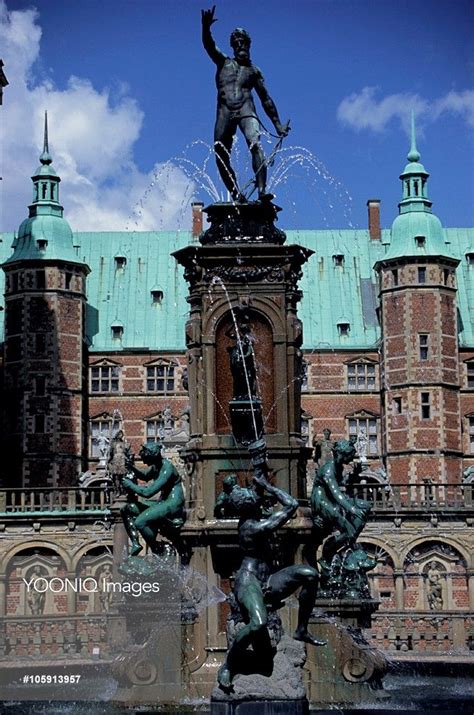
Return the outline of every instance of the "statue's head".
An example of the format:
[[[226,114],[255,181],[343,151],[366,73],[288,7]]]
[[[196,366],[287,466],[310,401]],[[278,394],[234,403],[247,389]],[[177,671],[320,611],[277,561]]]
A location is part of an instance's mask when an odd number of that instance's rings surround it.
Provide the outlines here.
[[[117,440],[123,440],[124,438],[124,434],[123,430],[119,429],[116,433],[114,439]]]
[[[258,519],[261,515],[261,508],[260,501],[255,493],[252,489],[236,486],[235,485],[229,496],[229,501],[239,518],[253,518]]]
[[[245,30],[241,28],[237,28],[231,33],[230,40],[230,44],[234,52],[235,58],[239,61],[248,61],[250,53],[251,38]]]
[[[139,455],[142,461],[146,464],[151,464],[162,461],[162,443],[159,441],[155,442],[148,442],[142,446],[140,450]]]
[[[356,452],[356,448],[354,443],[348,440],[340,440],[335,442],[333,448],[333,452],[336,459],[344,464],[348,464],[355,458]]]
[[[329,428],[325,428],[323,431],[323,435],[326,440],[329,440],[331,434],[331,430]]]

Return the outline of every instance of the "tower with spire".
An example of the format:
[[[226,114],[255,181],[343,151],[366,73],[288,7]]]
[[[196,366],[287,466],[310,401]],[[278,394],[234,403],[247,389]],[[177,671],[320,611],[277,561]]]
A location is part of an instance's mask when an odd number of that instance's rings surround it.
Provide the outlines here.
[[[460,377],[459,372],[456,287],[455,270],[460,261],[450,254],[441,222],[432,212],[432,203],[428,198],[428,173],[424,167],[416,143],[415,121],[412,113],[411,128],[411,146],[407,158],[408,162],[400,176],[402,183],[402,198],[399,204],[399,213],[392,225],[390,245],[384,257],[375,264],[379,280],[379,311],[382,337],[381,354],[381,376],[383,420],[382,434],[389,478],[392,484],[415,483],[457,483],[461,477]]]
[[[79,473],[84,466],[85,452],[84,424],[87,390],[85,382],[87,349],[85,342],[85,281],[90,268],[81,261],[74,243],[71,228],[63,216],[63,208],[59,201],[59,177],[54,169],[49,148],[47,114],[45,114],[43,151],[40,156],[40,164],[33,176],[33,200],[29,208],[29,216],[21,224],[13,245],[13,253],[2,265],[6,278],[5,313],[5,349],[4,378],[8,408],[3,433],[5,444],[3,453],[9,464],[6,471],[11,481],[7,486],[65,486],[75,484]]]

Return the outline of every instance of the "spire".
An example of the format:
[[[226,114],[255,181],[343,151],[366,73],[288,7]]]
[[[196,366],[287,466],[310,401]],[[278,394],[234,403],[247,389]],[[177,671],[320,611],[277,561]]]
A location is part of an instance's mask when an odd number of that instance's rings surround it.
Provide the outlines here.
[[[44,165],[50,165],[52,162],[52,158],[49,152],[48,133],[48,124],[47,111],[45,111],[44,130],[44,136],[43,151],[40,157],[40,162]]]
[[[408,162],[403,172],[399,177],[402,181],[403,191],[402,199],[399,205],[399,209],[400,213],[414,212],[431,212],[431,201],[428,200],[427,185],[427,181],[429,174],[420,162],[421,156],[416,143],[415,115],[413,109],[411,115],[411,143],[407,158]]]
[[[420,155],[417,149],[416,144],[415,118],[414,110],[411,110],[411,147],[409,152],[407,158],[409,162],[418,162],[420,158]]]
[[[30,216],[40,214],[38,213],[47,214],[62,215],[62,208],[59,203],[59,185],[60,179],[52,165],[52,157],[49,151],[48,122],[47,110],[45,111],[44,124],[44,131],[43,150],[39,157],[40,165],[36,171],[32,178],[34,186],[33,202],[30,206]]]

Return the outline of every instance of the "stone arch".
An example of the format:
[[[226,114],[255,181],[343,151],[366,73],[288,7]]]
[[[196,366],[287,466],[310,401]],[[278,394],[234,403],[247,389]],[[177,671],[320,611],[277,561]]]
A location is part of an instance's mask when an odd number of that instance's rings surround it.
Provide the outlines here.
[[[248,311],[256,359],[256,372],[257,386],[262,403],[262,413],[266,428],[266,432],[274,432],[276,427],[276,416],[273,407],[275,391],[275,385],[273,363],[274,359],[273,340],[273,328],[267,316],[252,307]],[[229,351],[236,343],[230,336],[234,327],[234,322],[229,308],[221,317],[215,328],[215,373],[214,380],[216,397],[215,402],[215,424],[217,433],[226,433],[230,431],[229,420],[227,412],[228,405],[233,396],[233,381],[230,366]]]
[[[64,579],[67,574],[67,565],[65,559],[59,554],[58,550],[42,544],[37,546],[29,544],[23,546],[14,550],[10,555],[5,571],[5,602],[2,609],[3,613],[8,616],[29,616],[40,618],[44,615],[67,615],[67,598],[64,593]]]
[[[113,558],[111,552],[105,544],[89,544],[78,551],[75,556],[74,576],[78,579],[83,579],[79,582],[84,586],[76,595],[76,613],[81,614],[108,613],[113,592],[108,590],[106,584],[114,579],[112,574]]]
[[[282,319],[281,310],[275,302],[271,298],[258,297],[252,297],[249,301],[249,310],[258,313],[266,318],[269,323],[274,335],[284,334],[285,328],[285,321]],[[230,311],[229,301],[225,298],[215,300],[215,307],[204,316],[202,330],[203,338],[212,338],[215,333],[220,322]],[[230,298],[230,302],[233,310],[241,304],[235,299]]]
[[[370,556],[377,561],[376,567],[367,573],[371,595],[380,602],[380,611],[396,609],[396,597],[395,574],[397,562],[397,555],[393,550],[380,540],[369,537],[368,538],[362,537],[358,542]]]
[[[417,544],[412,544],[405,556],[403,566],[405,577],[405,607],[434,613],[449,610],[464,610],[468,600],[468,588],[467,561],[456,544],[454,545],[443,539],[432,539],[419,540]]]
[[[72,562],[70,552],[65,548],[53,542],[37,539],[28,541],[26,546],[24,541],[21,543],[13,545],[10,549],[6,551],[3,557],[0,568],[0,578],[5,575],[8,565],[17,553],[25,550],[25,548],[32,549],[43,549],[54,552],[56,554],[61,558],[68,569],[71,567]]]

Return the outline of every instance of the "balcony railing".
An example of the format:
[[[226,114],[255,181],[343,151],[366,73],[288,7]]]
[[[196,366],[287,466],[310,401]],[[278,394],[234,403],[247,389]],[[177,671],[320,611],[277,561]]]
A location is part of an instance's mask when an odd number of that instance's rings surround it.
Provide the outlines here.
[[[24,513],[41,515],[53,512],[98,512],[107,510],[111,501],[111,490],[103,487],[92,487],[87,489],[77,488],[38,488],[16,489],[5,489],[0,491],[0,514],[5,515],[23,514]]]
[[[389,486],[381,484],[354,484],[347,488],[349,494],[364,499],[372,504],[374,512],[391,512],[420,511],[432,513],[434,511],[454,511],[473,507],[473,491],[474,485],[458,484],[424,484],[393,485]]]

